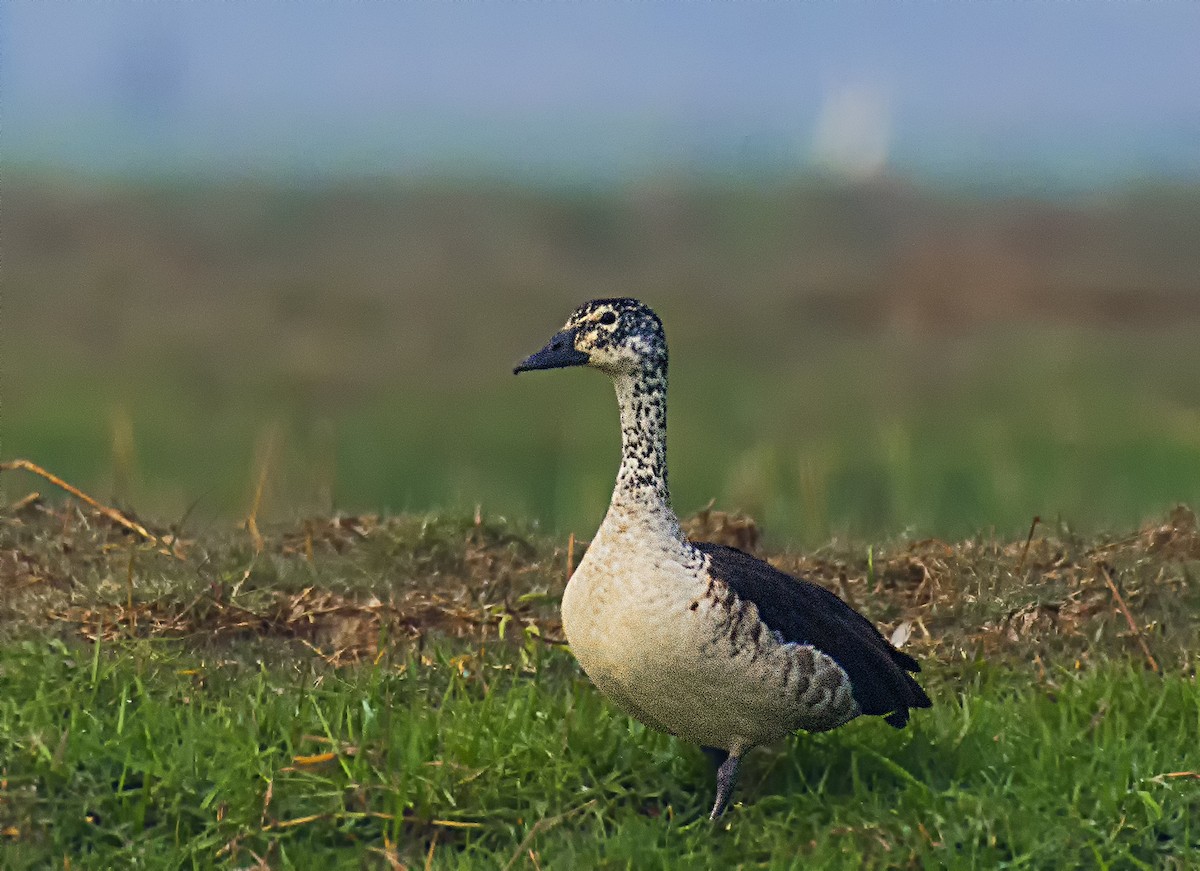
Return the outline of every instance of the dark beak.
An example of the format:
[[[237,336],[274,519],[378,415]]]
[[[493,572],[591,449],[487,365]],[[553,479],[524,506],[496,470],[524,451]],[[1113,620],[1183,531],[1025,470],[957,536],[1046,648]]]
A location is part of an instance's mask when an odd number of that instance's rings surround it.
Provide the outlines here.
[[[559,368],[574,366],[585,365],[589,362],[589,356],[585,353],[576,350],[574,346],[575,330],[567,329],[556,334],[544,348],[528,357],[514,368],[514,375],[524,371]]]

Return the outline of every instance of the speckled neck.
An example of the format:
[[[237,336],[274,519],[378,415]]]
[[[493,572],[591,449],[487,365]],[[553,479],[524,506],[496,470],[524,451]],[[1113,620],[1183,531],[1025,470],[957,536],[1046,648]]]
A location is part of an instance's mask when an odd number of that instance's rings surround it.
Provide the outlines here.
[[[660,364],[649,365],[632,374],[618,374],[614,379],[620,412],[622,443],[622,459],[609,511],[609,517],[619,516],[622,521],[652,526],[664,533],[682,540],[677,517],[671,508],[667,474],[666,439],[667,367],[664,359]]]

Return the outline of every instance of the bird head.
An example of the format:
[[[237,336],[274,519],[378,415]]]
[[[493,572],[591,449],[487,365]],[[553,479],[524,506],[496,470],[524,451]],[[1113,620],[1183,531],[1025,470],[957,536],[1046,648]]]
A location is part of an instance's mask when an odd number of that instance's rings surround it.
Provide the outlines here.
[[[634,298],[595,299],[583,304],[573,312],[562,329],[554,335],[544,348],[528,357],[514,368],[514,374],[530,370],[560,368],[572,366],[589,366],[611,375],[632,374],[640,370],[657,370],[666,368],[667,345],[661,320],[653,310]]]

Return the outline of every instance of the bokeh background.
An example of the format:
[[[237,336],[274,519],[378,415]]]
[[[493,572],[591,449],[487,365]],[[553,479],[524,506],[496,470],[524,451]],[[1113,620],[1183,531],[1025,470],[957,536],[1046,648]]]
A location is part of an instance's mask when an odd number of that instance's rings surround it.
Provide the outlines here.
[[[542,344],[578,302],[595,296],[638,295],[664,315],[672,348],[671,464],[675,503],[684,514],[709,502],[754,514],[776,544],[814,545],[834,536],[1021,534],[1035,514],[1083,530],[1118,528],[1200,495],[1200,6],[1193,4],[1015,4],[35,3],[0,4],[3,280],[2,457],[29,457],[84,488],[166,521],[225,522],[247,513],[261,470],[268,470],[261,514],[281,518],[327,512],[481,508],[587,536],[603,516],[617,460],[618,428],[609,385],[593,372],[510,375],[513,363]],[[4,499],[22,496],[29,484],[4,476]]]

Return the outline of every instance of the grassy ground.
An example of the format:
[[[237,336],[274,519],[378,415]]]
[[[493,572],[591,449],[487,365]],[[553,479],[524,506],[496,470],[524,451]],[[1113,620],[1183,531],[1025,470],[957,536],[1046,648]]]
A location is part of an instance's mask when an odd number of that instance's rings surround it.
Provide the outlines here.
[[[389,853],[408,866],[449,868],[542,867],[963,867],[1193,867],[1200,856],[1199,695],[1193,678],[1148,676],[1136,665],[1110,664],[1082,673],[1056,672],[1054,691],[998,669],[932,667],[929,681],[939,706],[902,735],[878,723],[856,724],[829,736],[799,737],[758,754],[749,762],[733,813],[715,829],[705,819],[713,778],[700,753],[631,723],[601,700],[560,651],[521,662],[508,652],[491,652],[460,673],[445,652],[330,673],[303,662],[290,666],[221,661],[187,654],[174,645],[120,643],[107,650],[31,642],[4,648],[0,733],[6,764],[4,806],[6,868],[44,867],[68,856],[73,867],[245,867],[257,856],[278,868],[386,867]]]
[[[564,543],[489,516],[326,517],[266,530],[260,548],[248,531],[178,535],[150,524],[157,541],[140,541],[98,515],[34,502],[4,513],[0,539],[0,850],[5,868],[72,867],[793,868],[1194,867],[1200,858],[1200,709],[1195,642],[1200,626],[1200,532],[1186,508],[1128,535],[1082,538],[1061,527],[1038,527],[1029,543],[979,536],[958,542],[900,539],[768,556],[835,589],[889,631],[907,635],[935,704],[902,732],[864,720],[824,736],[801,735],[751,755],[731,813],[715,828],[705,821],[713,777],[699,751],[633,724],[596,694],[560,644],[556,605],[569,558]],[[753,543],[748,524],[712,512],[691,521],[696,532]]]
[[[801,183],[759,190],[667,183],[618,192],[556,192],[461,184],[296,190],[213,184],[111,186],[74,180],[12,179],[5,192],[4,460],[24,455],[97,494],[146,510],[152,541],[69,505],[21,499],[39,481],[0,475],[0,595],[0,867],[513,867],[1191,868],[1200,865],[1200,700],[1197,696],[1200,534],[1186,509],[1139,527],[1174,502],[1200,503],[1200,252],[1185,231],[1200,213],[1200,191],[1145,188],[1056,203],[913,190],[899,182],[843,188]],[[732,813],[716,829],[703,820],[713,778],[699,752],[634,724],[597,696],[562,646],[556,606],[569,565],[586,545],[566,535],[595,529],[611,487],[618,435],[610,387],[594,373],[508,374],[585,297],[641,295],[664,315],[672,345],[671,484],[685,512],[716,498],[764,521],[765,556],[842,594],[920,657],[934,704],[901,733],[869,721],[753,753]],[[696,533],[755,543],[756,528],[715,512],[695,519]],[[262,538],[237,528],[262,480]]]

